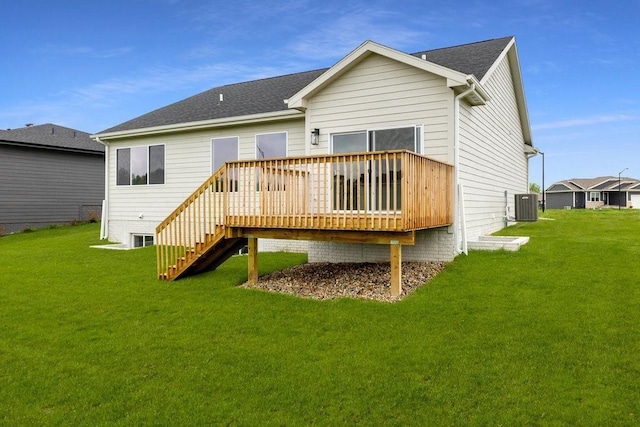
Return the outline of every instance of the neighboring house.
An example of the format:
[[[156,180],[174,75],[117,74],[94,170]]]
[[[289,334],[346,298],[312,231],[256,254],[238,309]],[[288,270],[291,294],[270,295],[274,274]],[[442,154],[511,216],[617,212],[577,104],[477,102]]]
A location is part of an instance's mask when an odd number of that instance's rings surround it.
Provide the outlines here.
[[[528,158],[534,154],[515,38],[509,37],[410,54],[367,41],[330,68],[217,87],[93,135],[107,148],[108,207],[105,238],[140,247],[157,239],[160,277],[171,278],[211,268],[249,239],[250,255],[260,237],[260,250],[306,250],[310,262],[363,262],[390,261],[397,266],[401,247],[404,260],[451,260],[465,248],[468,240],[502,229],[514,211],[514,194],[528,192]]]
[[[616,207],[630,207],[640,208],[640,180],[634,178],[606,176],[587,179],[577,178],[560,181],[553,184],[546,190],[546,207],[550,209]]]
[[[104,180],[105,172],[104,147],[90,138],[88,133],[52,124],[45,124],[10,130],[0,130],[0,231],[6,234],[30,228],[44,227],[55,224],[64,224],[92,219],[99,220],[105,191]]]

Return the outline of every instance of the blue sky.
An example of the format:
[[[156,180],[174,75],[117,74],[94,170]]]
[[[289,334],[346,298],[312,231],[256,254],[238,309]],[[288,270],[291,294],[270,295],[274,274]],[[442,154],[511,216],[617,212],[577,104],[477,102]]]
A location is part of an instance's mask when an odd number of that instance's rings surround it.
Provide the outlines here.
[[[599,1],[551,0],[466,1],[449,2],[386,0],[347,1],[317,0],[278,1],[120,0],[99,1],[83,0],[1,0],[3,19],[0,40],[3,58],[0,74],[0,129],[51,122],[93,133],[218,85],[330,66],[368,38],[408,53],[512,35],[516,36],[535,147],[545,152],[545,186],[560,179],[614,175],[628,167],[623,175],[640,178],[640,84],[634,80],[640,67],[640,0]],[[540,155],[531,161],[531,181],[542,184]]]

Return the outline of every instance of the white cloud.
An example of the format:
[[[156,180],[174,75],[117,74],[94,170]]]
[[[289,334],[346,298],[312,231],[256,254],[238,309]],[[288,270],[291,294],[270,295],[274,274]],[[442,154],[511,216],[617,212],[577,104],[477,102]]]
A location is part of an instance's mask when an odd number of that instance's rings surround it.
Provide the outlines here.
[[[551,61],[542,61],[537,63],[535,63],[527,66],[525,69],[526,73],[537,74],[549,72],[556,72],[560,70],[560,68],[555,62]]]
[[[101,50],[93,47],[83,46],[55,45],[57,44],[47,44],[36,49],[35,52],[42,54],[46,54],[56,56],[81,56],[95,58],[105,59],[123,56],[133,52],[133,47],[123,47]]]
[[[238,76],[257,72],[254,68],[239,64],[227,63],[197,67],[192,69],[160,67],[147,70],[143,75],[128,77],[114,78],[86,86],[72,89],[65,94],[76,98],[77,102],[99,102],[105,100],[116,100],[130,95],[158,93],[178,90],[194,86],[200,86],[205,83],[212,87],[230,81]]]
[[[414,44],[419,41],[423,44],[428,35],[426,31],[410,30],[400,18],[397,13],[388,10],[364,7],[351,10],[333,19],[330,26],[314,25],[314,30],[305,34],[288,46],[293,53],[302,57],[333,59],[340,58],[356,48],[366,40],[371,40],[397,48]]]
[[[532,130],[542,130],[553,129],[570,128],[587,126],[605,123],[625,122],[635,120],[640,120],[640,116],[631,114],[611,114],[607,115],[602,115],[571,119],[545,123],[532,126]]]

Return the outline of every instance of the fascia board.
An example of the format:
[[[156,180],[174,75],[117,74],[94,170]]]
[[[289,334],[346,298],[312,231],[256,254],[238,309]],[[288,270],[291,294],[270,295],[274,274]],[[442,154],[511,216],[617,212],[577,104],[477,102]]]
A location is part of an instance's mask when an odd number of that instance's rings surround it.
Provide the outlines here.
[[[570,191],[569,192],[575,191],[575,189],[573,189],[564,183],[563,182],[559,182],[559,183],[552,184],[550,187],[551,189],[551,187],[560,185],[565,187],[566,189],[566,191],[564,190],[544,190],[547,192],[565,192]]]
[[[573,181],[567,181],[570,183],[574,185],[580,190],[586,190],[588,189],[580,185]]]
[[[602,181],[600,181],[597,183],[588,187],[588,190],[599,191],[607,191],[603,189],[599,189],[595,188],[597,187],[604,184],[611,179],[605,179]]]
[[[296,110],[284,110],[276,112],[224,118],[161,126],[144,128],[122,131],[94,134],[89,136],[94,139],[116,139],[167,133],[171,133],[196,130],[224,126],[229,126],[250,124],[278,120],[284,120],[296,118],[304,118],[304,114]]]
[[[104,155],[104,151],[79,148],[59,146],[41,144],[19,141],[4,140],[0,140],[0,145],[5,146],[9,146],[23,148],[46,150],[57,151],[80,153],[89,154]]]
[[[622,189],[629,189],[634,187],[638,184],[634,184],[634,181],[632,181],[621,179],[620,184],[618,184],[617,179],[616,181],[611,183],[604,191],[608,191],[617,190],[619,185],[620,185],[621,190]]]
[[[440,76],[446,79],[448,87],[454,87],[466,84],[468,76],[464,74],[439,65],[396,50],[379,44],[372,41],[367,41],[343,58],[319,77],[297,93],[287,100],[290,108],[305,109],[305,99],[311,96],[327,84],[333,81],[348,70],[371,54],[377,54],[406,64]]]

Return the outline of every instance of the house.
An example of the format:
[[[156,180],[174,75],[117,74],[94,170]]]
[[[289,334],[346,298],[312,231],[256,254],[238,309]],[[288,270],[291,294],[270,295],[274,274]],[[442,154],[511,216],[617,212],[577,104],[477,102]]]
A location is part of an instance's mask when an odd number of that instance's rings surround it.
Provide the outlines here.
[[[227,255],[249,242],[250,281],[255,279],[257,250],[307,251],[309,262],[392,262],[392,292],[399,292],[401,260],[451,260],[466,247],[467,240],[502,229],[514,212],[514,195],[528,191],[528,158],[536,153],[533,146],[515,38],[509,37],[409,54],[368,40],[329,68],[221,86],[151,112],[94,135],[105,146],[108,184],[105,237],[134,246],[158,244],[158,276],[170,279],[216,267]]]
[[[0,130],[0,231],[6,234],[32,228],[45,227],[54,224],[65,224],[92,219],[99,220],[105,191],[104,180],[105,173],[104,146],[91,139],[88,133],[49,123],[41,125],[28,125],[23,128],[8,130]]]
[[[624,177],[605,176],[594,178],[577,178],[560,181],[553,184],[546,189],[546,207],[550,209],[577,208],[626,207],[633,207],[640,208],[640,180],[634,178]]]

